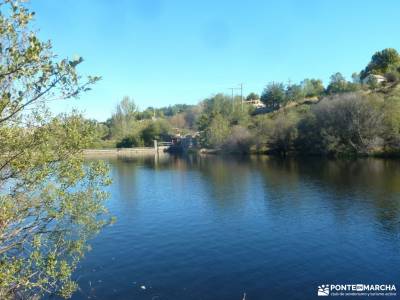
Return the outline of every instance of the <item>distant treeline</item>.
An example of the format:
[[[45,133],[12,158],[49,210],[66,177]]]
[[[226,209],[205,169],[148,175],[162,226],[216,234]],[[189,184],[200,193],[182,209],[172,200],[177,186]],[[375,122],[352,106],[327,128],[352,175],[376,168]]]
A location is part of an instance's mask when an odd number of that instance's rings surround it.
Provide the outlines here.
[[[93,121],[98,129],[98,141],[94,147],[120,147],[151,146],[154,140],[169,140],[176,134],[191,134],[198,133],[201,146],[226,152],[245,153],[270,153],[282,155],[292,154],[315,155],[392,155],[400,153],[400,91],[397,86],[400,79],[400,56],[395,49],[385,49],[374,54],[366,67],[358,73],[353,73],[351,82],[340,73],[334,73],[326,87],[320,79],[305,79],[297,84],[291,83],[271,82],[267,84],[260,96],[251,92],[245,99],[244,104],[237,95],[232,99],[229,95],[218,94],[202,101],[197,105],[180,104],[161,108],[148,108],[141,112],[130,97],[125,97],[117,106],[113,115],[104,124]],[[246,102],[252,100],[260,100],[266,107],[259,109]]]

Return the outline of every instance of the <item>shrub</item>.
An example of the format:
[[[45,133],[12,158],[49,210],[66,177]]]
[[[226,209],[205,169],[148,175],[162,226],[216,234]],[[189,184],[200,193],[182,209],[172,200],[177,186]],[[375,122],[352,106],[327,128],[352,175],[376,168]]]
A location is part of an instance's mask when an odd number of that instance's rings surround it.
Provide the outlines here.
[[[144,146],[144,144],[143,140],[136,136],[126,136],[128,137],[124,137],[123,139],[116,143],[116,147],[119,148],[127,148]]]
[[[224,143],[223,148],[229,151],[229,152],[242,153],[248,153],[252,144],[253,139],[251,134],[248,129],[239,125],[232,127],[230,134]]]
[[[256,141],[259,148],[266,144],[269,152],[274,153],[281,155],[285,155],[289,152],[294,150],[295,141],[296,141],[298,133],[297,128],[297,124],[299,119],[298,114],[294,112],[288,113],[280,113],[273,118],[267,117],[261,118],[257,121],[256,125],[257,129],[257,134]]]
[[[379,150],[383,145],[382,135],[384,131],[383,112],[382,113],[383,100],[377,97],[366,96],[356,93],[351,93],[334,96],[330,98],[326,98],[316,105],[313,111],[315,118],[314,129],[325,153],[336,154],[365,154]]]
[[[397,82],[398,82],[399,79],[398,74],[397,72],[389,72],[384,75],[387,81],[392,83]]]
[[[154,140],[168,140],[170,137],[169,130],[170,132],[170,126],[167,121],[163,120],[158,120],[156,121],[152,121],[149,123],[145,125],[140,134],[140,136],[145,146],[152,146],[154,142]]]

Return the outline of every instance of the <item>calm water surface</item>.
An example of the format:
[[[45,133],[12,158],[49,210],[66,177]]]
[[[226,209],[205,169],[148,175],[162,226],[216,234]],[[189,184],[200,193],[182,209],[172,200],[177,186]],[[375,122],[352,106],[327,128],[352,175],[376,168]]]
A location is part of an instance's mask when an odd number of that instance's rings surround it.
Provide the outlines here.
[[[400,291],[400,162],[393,160],[365,159],[353,161],[303,160],[282,160],[263,158],[248,158],[194,157],[180,158],[163,156],[158,159],[151,158],[132,160],[109,160],[114,184],[110,187],[111,197],[108,206],[118,220],[116,224],[105,229],[92,243],[93,249],[85,258],[76,273],[81,289],[72,299],[218,299],[241,300],[245,292],[248,299],[316,299],[317,286],[326,283],[397,284]]]

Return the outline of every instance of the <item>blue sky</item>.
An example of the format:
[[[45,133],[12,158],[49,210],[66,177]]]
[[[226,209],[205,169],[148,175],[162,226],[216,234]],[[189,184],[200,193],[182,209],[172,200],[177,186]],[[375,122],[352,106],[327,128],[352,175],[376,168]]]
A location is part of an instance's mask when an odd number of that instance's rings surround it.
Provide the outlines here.
[[[244,94],[251,92],[261,93],[264,86],[270,81],[297,82],[305,78],[319,78],[327,82],[332,73],[339,71],[349,78],[352,72],[361,70],[367,63],[374,52],[389,47],[400,49],[400,21],[398,16],[400,1],[394,0],[371,1],[367,0],[275,0],[220,1],[212,0],[193,1],[183,0],[45,0],[31,0],[30,6],[36,13],[35,27],[40,28],[40,37],[52,40],[55,52],[61,57],[79,55],[84,57],[85,61],[80,68],[80,74],[101,75],[103,79],[94,89],[77,100],[53,104],[53,110],[57,112],[77,108],[85,112],[87,117],[103,120],[108,118],[116,105],[124,95],[131,96],[142,110],[150,105],[158,107],[178,103],[194,104],[208,96],[220,92],[230,93],[228,88],[244,83]]]

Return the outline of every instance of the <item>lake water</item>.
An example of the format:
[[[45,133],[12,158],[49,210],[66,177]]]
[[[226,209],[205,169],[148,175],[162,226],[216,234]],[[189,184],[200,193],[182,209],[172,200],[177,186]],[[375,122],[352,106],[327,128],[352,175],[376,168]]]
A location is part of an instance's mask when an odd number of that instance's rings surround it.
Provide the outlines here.
[[[87,254],[76,273],[81,289],[72,299],[172,299],[176,300],[217,299],[241,300],[245,292],[248,299],[317,299],[317,286],[323,284],[395,284],[400,288],[400,161],[375,159],[336,161],[314,159],[282,160],[263,157],[248,158],[232,157],[176,157],[162,156],[157,159],[151,157],[133,160],[109,160],[114,183],[110,188],[111,198],[108,203],[111,213],[117,217],[116,224],[107,228],[91,242],[93,250]]]

